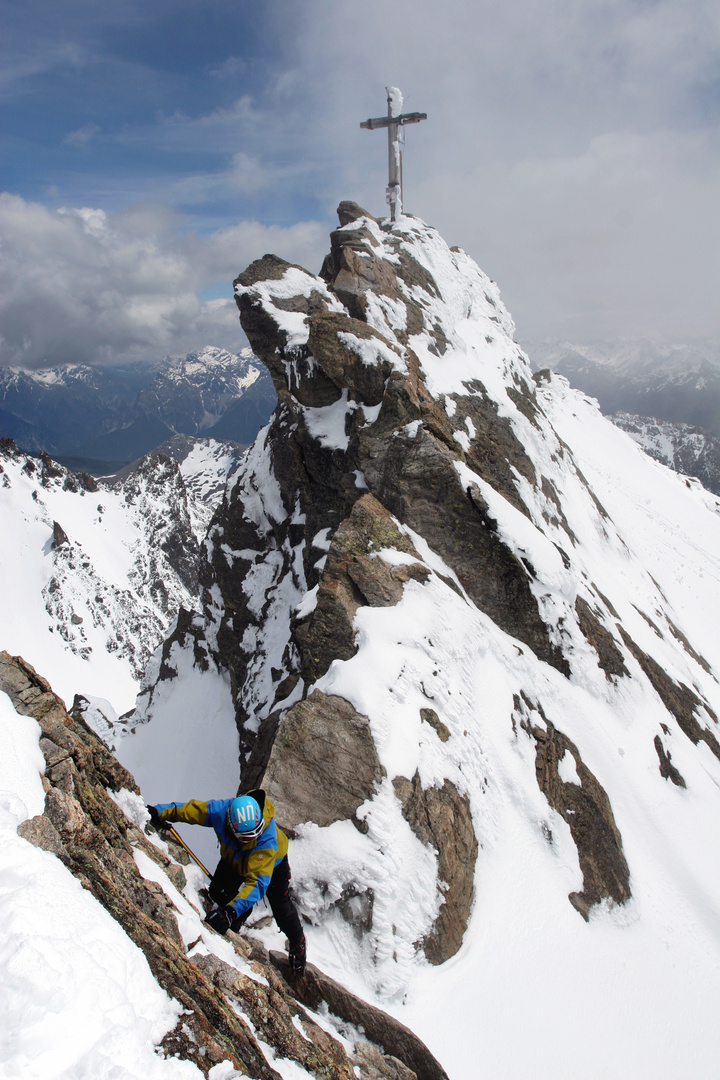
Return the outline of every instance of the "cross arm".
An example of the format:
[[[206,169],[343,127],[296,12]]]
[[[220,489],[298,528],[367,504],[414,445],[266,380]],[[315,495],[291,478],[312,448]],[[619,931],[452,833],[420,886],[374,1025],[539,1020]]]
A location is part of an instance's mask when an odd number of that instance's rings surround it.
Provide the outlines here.
[[[370,119],[360,123],[360,127],[366,129],[386,128],[392,125],[397,125],[402,126],[406,124],[419,122],[427,118],[427,113],[414,112],[392,117],[382,117]]]

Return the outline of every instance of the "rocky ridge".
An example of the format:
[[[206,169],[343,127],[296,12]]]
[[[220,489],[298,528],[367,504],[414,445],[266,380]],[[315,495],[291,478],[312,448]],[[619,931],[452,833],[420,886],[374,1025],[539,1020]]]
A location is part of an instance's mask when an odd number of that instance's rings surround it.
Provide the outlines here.
[[[49,647],[70,654],[86,662],[104,652],[138,680],[181,607],[191,609],[199,603],[202,541],[228,476],[239,462],[238,446],[185,438],[180,464],[171,456],[154,451],[127,469],[120,478],[100,479],[64,468],[44,453],[37,457],[22,453],[10,439],[0,442],[0,494],[5,520],[2,551],[5,572],[19,584],[17,598],[7,582],[5,603],[28,607],[39,599],[22,593],[20,566],[34,589],[42,588],[43,622],[32,628],[37,656]],[[18,622],[17,613],[7,608],[3,612],[6,629]],[[33,555],[38,564],[35,578],[28,565]],[[111,679],[104,697],[113,697]]]
[[[457,953],[473,905],[475,865],[482,848],[495,843],[491,825],[501,784],[485,745],[495,737],[482,721],[483,698],[472,673],[491,647],[515,687],[502,721],[537,788],[537,812],[556,823],[542,827],[551,847],[560,828],[574,847],[583,883],[568,898],[585,920],[596,905],[622,906],[632,897],[631,874],[611,800],[579,737],[559,728],[558,710],[568,723],[575,689],[622,710],[635,693],[650,694],[674,727],[654,721],[646,734],[658,777],[668,778],[667,758],[676,730],[720,759],[710,668],[682,630],[662,589],[641,568],[642,596],[627,592],[601,553],[629,559],[629,548],[554,426],[570,404],[566,383],[547,372],[533,375],[495,286],[462,251],[448,248],[433,229],[409,216],[392,228],[346,202],[320,277],[269,254],[251,265],[234,283],[243,330],[273,378],[279,405],[230,488],[208,535],[202,617],[182,626],[163,646],[167,654],[185,650],[201,669],[229,673],[243,760],[241,789],[264,782],[278,807],[279,820],[295,832],[301,896],[309,920],[347,923],[360,951],[371,954],[386,994],[401,993],[408,965],[418,953],[438,964]],[[425,892],[408,903],[401,853],[412,849],[427,875]],[[358,831],[352,864],[343,862],[332,839],[349,823]],[[159,722],[151,680],[140,700],[137,721]],[[400,637],[405,650],[393,676],[386,674]],[[163,696],[172,700],[173,667],[166,667]],[[445,679],[444,665],[452,662],[463,690]]]
[[[45,768],[42,780],[46,795],[44,812],[19,824],[18,833],[27,841],[57,857],[112,916],[145,955],[156,980],[184,1009],[175,1029],[166,1034],[156,1052],[193,1062],[205,1076],[216,1063],[229,1062],[238,1073],[256,1080],[279,1078],[281,1074],[268,1062],[267,1048],[318,1080],[447,1080],[446,1074],[421,1041],[403,1025],[355,996],[311,965],[305,977],[290,974],[284,954],[269,954],[253,936],[227,935],[231,950],[203,924],[197,888],[188,884],[192,868],[183,849],[168,838],[159,838],[149,824],[135,781],[77,715],[70,715],[47,682],[19,657],[0,652],[0,689],[9,696],[19,714],[37,719]],[[152,861],[152,876],[143,877],[141,855]],[[350,1030],[365,1032],[347,1040]]]

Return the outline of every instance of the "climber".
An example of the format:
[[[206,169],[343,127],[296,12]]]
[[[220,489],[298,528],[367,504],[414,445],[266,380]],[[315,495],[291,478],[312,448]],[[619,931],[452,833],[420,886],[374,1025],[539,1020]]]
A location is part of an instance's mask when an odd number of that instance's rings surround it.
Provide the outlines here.
[[[299,973],[304,972],[306,961],[306,941],[297,911],[289,893],[290,871],[287,855],[288,839],[275,822],[274,806],[263,790],[256,789],[233,799],[202,801],[192,800],[183,804],[170,803],[147,807],[153,825],[159,828],[165,823],[185,822],[213,828],[219,838],[221,857],[208,889],[213,904],[204,921],[222,935],[230,929],[237,930],[247,919],[255,903],[266,896],[278,927],[286,934],[289,945],[289,964],[292,971]]]

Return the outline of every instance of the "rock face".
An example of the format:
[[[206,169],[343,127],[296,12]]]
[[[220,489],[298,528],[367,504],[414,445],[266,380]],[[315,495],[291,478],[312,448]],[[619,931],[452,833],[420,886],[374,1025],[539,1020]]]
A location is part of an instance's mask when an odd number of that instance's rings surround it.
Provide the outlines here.
[[[583,891],[570,893],[569,900],[588,921],[590,908],[605,898],[621,904],[630,898],[629,869],[622,850],[622,842],[607,794],[589,769],[585,766],[575,745],[548,721],[540,705],[523,696],[515,699],[515,715],[520,724],[534,739],[537,747],[535,768],[538,785],[552,807],[562,816],[569,826],[578,851],[580,866],[583,876]],[[569,760],[564,779],[559,770],[565,757]],[[540,723],[531,719],[534,712]]]
[[[313,821],[322,827],[340,820],[353,819],[359,807],[372,793],[383,776],[367,718],[357,713],[351,704],[340,697],[330,697],[316,690],[306,700],[299,702],[285,714],[273,746],[264,781],[275,804],[279,819],[291,829],[305,821]]]
[[[214,934],[197,919],[198,941],[204,934],[210,951],[188,954],[197,941],[187,945],[179,932],[176,906],[161,886],[142,877],[133,855],[138,850],[151,859],[179,891],[187,884],[182,864],[173,856],[188,857],[171,841],[167,855],[122,811],[112,793],[139,793],[134,780],[82,721],[69,715],[46,681],[20,658],[0,654],[0,690],[8,694],[18,713],[35,717],[42,730],[40,744],[46,764],[43,782],[46,792],[45,813],[22,823],[17,832],[31,843],[57,856],[115,919],[146,956],[155,979],[185,1009],[180,1020],[158,1049],[163,1054],[193,1061],[206,1076],[214,1065],[227,1061],[243,1075],[259,1080],[279,1080],[280,1073],[269,1064],[258,1039],[270,1046],[278,1059],[286,1059],[320,1080],[373,1080],[377,1077],[446,1080],[446,1074],[421,1041],[401,1023],[364,1002],[312,966],[304,979],[289,974],[285,957],[269,956],[260,944],[234,934],[227,935],[238,957],[235,967],[212,953]],[[375,1045],[359,1040],[350,1052],[318,1022],[316,1011],[329,1008],[334,1015],[365,1031]]]
[[[439,964],[450,958],[459,950],[471,910],[474,892],[474,870],[478,849],[468,799],[460,795],[453,783],[447,779],[441,787],[433,786],[424,791],[417,772],[411,781],[402,777],[394,778],[393,785],[401,802],[403,815],[418,838],[426,845],[436,850],[438,859],[438,877],[444,892],[444,903],[432,931],[424,940],[425,954],[432,964]]]

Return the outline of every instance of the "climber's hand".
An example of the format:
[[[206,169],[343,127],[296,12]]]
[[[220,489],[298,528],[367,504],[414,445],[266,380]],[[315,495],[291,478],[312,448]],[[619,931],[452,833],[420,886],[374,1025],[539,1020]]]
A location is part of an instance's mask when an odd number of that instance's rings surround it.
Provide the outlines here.
[[[230,928],[235,920],[235,914],[227,907],[218,907],[210,912],[206,917],[204,921],[213,929],[223,936]]]

